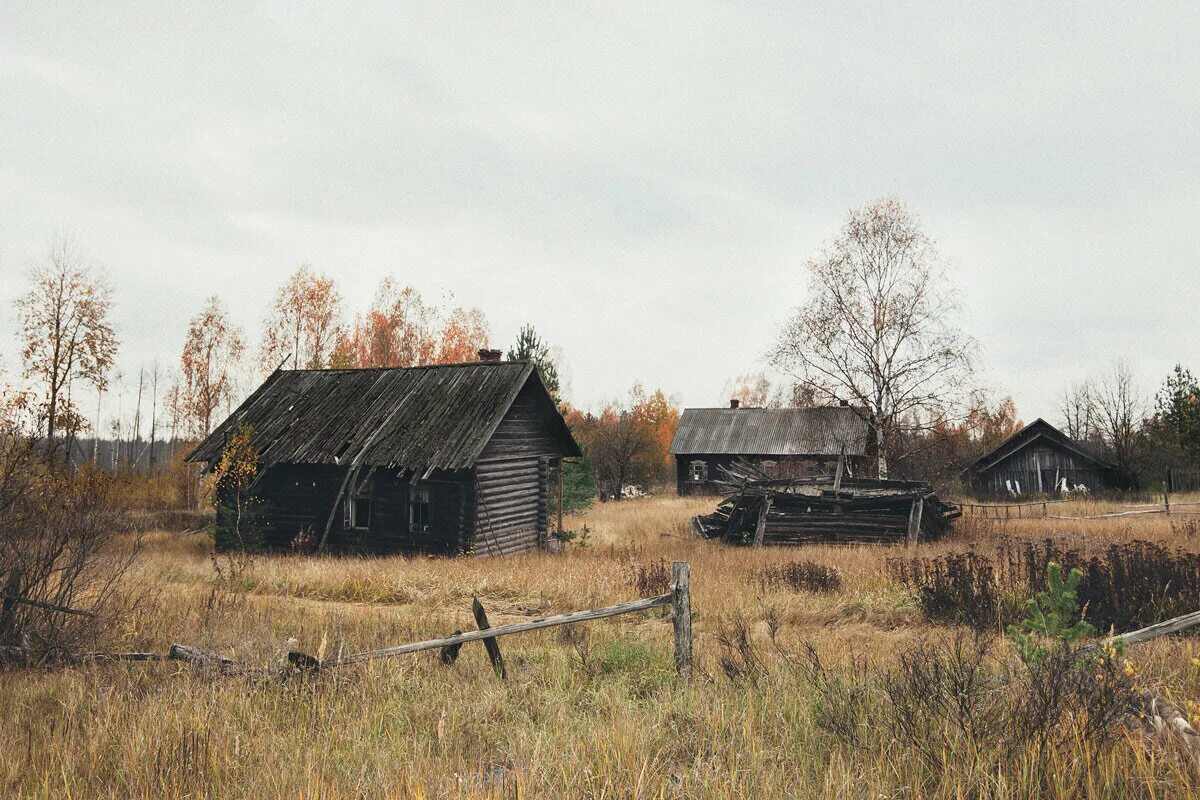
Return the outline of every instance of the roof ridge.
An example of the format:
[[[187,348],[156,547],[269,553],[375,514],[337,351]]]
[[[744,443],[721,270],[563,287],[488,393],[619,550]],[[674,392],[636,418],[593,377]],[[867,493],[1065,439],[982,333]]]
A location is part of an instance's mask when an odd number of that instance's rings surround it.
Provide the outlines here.
[[[453,368],[464,367],[494,367],[508,365],[526,365],[532,362],[528,360],[507,360],[495,362],[457,362],[441,364],[425,364],[402,367],[337,367],[293,369],[281,369],[277,371],[283,373],[318,373],[388,371]]]

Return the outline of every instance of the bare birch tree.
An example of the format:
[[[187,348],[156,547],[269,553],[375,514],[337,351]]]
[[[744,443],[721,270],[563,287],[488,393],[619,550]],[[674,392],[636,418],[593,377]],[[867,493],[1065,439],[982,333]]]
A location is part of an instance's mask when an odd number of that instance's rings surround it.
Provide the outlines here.
[[[71,437],[82,424],[82,418],[70,401],[72,385],[78,378],[89,382],[99,391],[103,391],[117,350],[117,341],[109,316],[111,308],[111,289],[102,275],[88,265],[80,248],[73,238],[64,235],[51,244],[46,263],[31,270],[29,290],[16,301],[26,376],[40,385],[43,405],[42,417],[51,454],[56,446],[56,434],[63,430]]]
[[[900,434],[938,426],[965,412],[973,371],[976,341],[954,324],[960,308],[944,264],[932,240],[922,230],[918,220],[899,200],[888,198],[851,212],[841,235],[808,263],[809,299],[784,327],[771,354],[774,365],[791,376],[819,402],[850,404],[872,428],[878,475],[886,479],[891,448]]]

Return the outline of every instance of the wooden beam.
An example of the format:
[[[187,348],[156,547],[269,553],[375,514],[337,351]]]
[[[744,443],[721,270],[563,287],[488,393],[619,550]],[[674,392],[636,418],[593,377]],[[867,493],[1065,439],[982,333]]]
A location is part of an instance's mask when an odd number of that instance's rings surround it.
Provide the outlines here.
[[[684,679],[690,679],[692,672],[692,614],[690,600],[690,568],[688,563],[676,561],[672,564],[673,577],[670,594],[675,642],[675,662],[677,674]]]
[[[765,497],[760,505],[753,543],[753,547],[761,547],[763,544],[768,516],[774,499],[769,495]]]
[[[907,531],[907,544],[912,545],[917,544],[919,540],[921,521],[923,513],[924,498],[919,495],[913,499],[910,509]]]
[[[558,461],[557,500],[557,528],[560,538],[563,533],[564,488],[564,476],[565,460],[561,458]]]
[[[496,637],[483,638],[483,641],[490,661],[495,672],[502,680],[506,680],[507,676],[505,664]],[[478,598],[474,596],[472,607],[473,615],[479,630],[489,630],[491,627],[484,608]]]
[[[1147,627],[1096,642],[1088,646],[1085,650],[1090,650],[1098,648],[1109,641],[1122,643],[1128,645],[1142,642],[1162,636],[1181,632],[1190,628],[1200,625],[1200,610],[1161,622]]]
[[[672,605],[673,594],[637,600],[603,608],[568,613],[531,621],[500,626],[486,630],[472,631],[456,635],[328,659],[320,663],[323,669],[343,664],[361,662],[377,658],[391,657],[463,643],[579,622],[599,619]]]

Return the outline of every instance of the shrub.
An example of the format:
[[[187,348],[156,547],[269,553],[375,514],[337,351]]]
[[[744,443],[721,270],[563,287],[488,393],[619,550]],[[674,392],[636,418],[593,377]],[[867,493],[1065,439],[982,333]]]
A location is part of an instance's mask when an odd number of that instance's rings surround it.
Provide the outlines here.
[[[672,567],[664,558],[644,564],[630,564],[629,583],[639,597],[652,597],[666,594],[671,590],[672,574]]]
[[[249,552],[261,550],[263,546],[265,508],[256,491],[259,468],[259,457],[251,442],[252,432],[249,427],[244,427],[231,437],[213,473],[214,492],[213,499],[215,510],[214,539],[216,551],[222,552],[234,549]]]
[[[109,475],[87,469],[75,473],[48,461],[37,444],[0,421],[0,511],[4,519],[0,531],[0,592],[6,596],[0,607],[0,666],[66,661],[97,645],[124,604],[136,598],[121,591],[121,581],[139,551],[136,539],[131,546],[118,546],[117,537],[122,517],[114,497],[115,484]],[[63,613],[65,607],[82,613]]]
[[[765,568],[756,572],[755,577],[765,590],[787,589],[817,593],[832,593],[840,591],[842,584],[838,569],[810,561],[795,561],[787,564]]]
[[[1089,556],[1048,539],[1043,542],[1000,543],[993,558],[970,551],[933,558],[889,559],[887,568],[901,583],[913,589],[927,616],[934,620],[959,622],[983,629],[1017,622],[1038,587],[1047,586],[1053,564],[1068,572],[1078,570],[1081,574],[1075,591],[1084,611],[1084,619],[1100,631],[1127,631],[1195,610],[1196,597],[1200,595],[1200,554],[1142,541],[1112,544]]]

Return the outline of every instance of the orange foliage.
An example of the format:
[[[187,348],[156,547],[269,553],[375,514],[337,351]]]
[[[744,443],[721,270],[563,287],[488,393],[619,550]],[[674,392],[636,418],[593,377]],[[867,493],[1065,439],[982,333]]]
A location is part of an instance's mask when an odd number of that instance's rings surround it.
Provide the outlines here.
[[[487,324],[483,314],[478,308],[455,307],[447,316],[438,338],[436,355],[433,363],[444,364],[469,362],[477,359],[479,350],[488,347]]]
[[[190,322],[181,356],[179,381],[171,393],[171,405],[177,418],[191,436],[206,436],[211,430],[213,413],[220,405],[230,402],[234,389],[234,372],[244,349],[241,333],[231,321],[218,297],[214,295],[207,300],[204,309]]]
[[[273,369],[290,355],[294,368],[318,369],[329,366],[340,339],[341,299],[331,278],[313,273],[310,267],[306,264],[301,266],[277,292],[264,332],[260,358],[264,369]]]
[[[488,345],[487,324],[482,311],[476,308],[454,308],[442,319],[437,308],[426,304],[418,291],[410,286],[400,288],[393,278],[385,277],[381,282],[371,307],[365,314],[358,317],[349,331],[343,333],[331,350],[329,365],[336,368],[367,367],[406,367],[427,364],[442,364],[475,361],[478,350]]]

